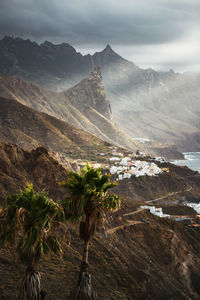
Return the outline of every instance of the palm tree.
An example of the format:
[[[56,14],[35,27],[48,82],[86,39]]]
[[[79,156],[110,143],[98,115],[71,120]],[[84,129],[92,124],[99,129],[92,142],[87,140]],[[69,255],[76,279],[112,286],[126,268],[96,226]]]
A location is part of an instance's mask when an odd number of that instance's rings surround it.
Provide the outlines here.
[[[6,204],[0,213],[0,239],[1,245],[15,245],[17,251],[20,259],[27,267],[27,268],[21,283],[19,297],[20,300],[40,300],[42,292],[40,286],[40,274],[35,271],[35,266],[39,261],[42,256],[51,252],[57,255],[62,254],[62,249],[60,244],[56,235],[56,228],[58,227],[59,223],[64,221],[64,213],[62,208],[52,200],[48,198],[46,194],[42,193],[34,193],[33,186],[31,183],[25,190],[11,196],[6,199]]]
[[[84,243],[83,250],[82,259],[80,267],[80,272],[78,285],[72,294],[71,298],[74,300],[83,299],[95,299],[94,293],[92,292],[90,275],[88,273],[88,255],[90,239],[101,224],[103,223],[105,211],[109,211],[116,210],[120,205],[120,199],[116,195],[108,193],[108,190],[115,186],[117,184],[110,181],[110,176],[106,174],[102,176],[102,168],[95,169],[87,164],[85,168],[80,173],[70,172],[66,182],[62,182],[61,185],[67,189],[71,193],[62,203],[65,213],[66,219],[70,219],[72,221],[77,221],[82,219],[80,223],[79,234]]]

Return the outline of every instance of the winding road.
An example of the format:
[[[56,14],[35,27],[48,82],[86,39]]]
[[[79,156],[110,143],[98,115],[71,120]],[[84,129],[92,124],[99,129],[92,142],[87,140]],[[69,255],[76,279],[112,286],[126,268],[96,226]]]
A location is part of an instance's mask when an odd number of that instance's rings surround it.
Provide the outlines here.
[[[126,223],[122,225],[115,227],[112,228],[107,230],[107,234],[112,234],[116,232],[117,230],[126,228],[126,227],[143,223],[144,222],[133,220],[127,220],[128,223]],[[192,186],[191,185],[188,189],[180,191],[168,193],[167,195],[151,200],[150,200],[144,202],[145,204],[157,202],[157,201],[162,200],[169,197],[182,193],[187,191],[188,192],[192,190]],[[145,210],[145,208],[140,208],[140,209],[121,215],[124,217],[125,217],[136,214],[140,213],[140,212]]]
[[[169,197],[182,193],[187,191],[188,192],[192,190],[192,186],[191,185],[188,189],[180,191],[168,193],[167,195],[151,200],[146,201],[144,202],[145,204],[157,202],[157,201],[162,200]],[[146,209],[138,209],[138,210],[124,214],[123,213],[123,217],[130,216],[128,215],[133,215],[142,211]]]

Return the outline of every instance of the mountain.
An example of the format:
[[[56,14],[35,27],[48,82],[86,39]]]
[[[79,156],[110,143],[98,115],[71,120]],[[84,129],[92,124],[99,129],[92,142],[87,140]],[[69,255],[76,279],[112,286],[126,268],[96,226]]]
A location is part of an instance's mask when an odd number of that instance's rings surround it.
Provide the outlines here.
[[[110,104],[106,98],[102,80],[101,71],[99,67],[95,67],[93,73],[92,71],[89,78],[87,78],[83,79],[80,83],[68,90],[63,93],[63,95],[67,97],[70,101],[70,103],[74,106],[80,111],[87,114],[87,110],[89,107],[96,110],[97,112],[101,114],[108,119],[111,119],[112,116]]]
[[[92,62],[90,56],[83,57],[79,52],[78,54],[73,47],[66,43],[59,45],[55,45],[47,41],[39,45],[36,43],[29,40],[30,39],[24,40],[20,38],[13,38],[6,35],[0,42],[0,73],[11,75],[15,75],[24,79],[35,82],[35,83],[44,85],[52,81],[53,84],[60,81],[63,77],[69,79],[69,87],[75,84],[73,74],[75,74],[77,81],[77,73],[79,78],[77,82],[84,78],[86,73],[88,75],[92,68]]]
[[[132,63],[122,58],[109,47],[100,52],[93,55],[94,59],[102,69],[103,78],[106,92],[111,104],[113,114],[113,118],[119,126],[132,136],[148,137],[162,143],[166,143],[175,144],[179,150],[196,151],[200,149],[200,145],[199,141],[200,137],[200,100],[200,88],[198,80],[186,74],[181,74],[175,73],[172,69],[168,72],[157,72],[151,69],[142,70]]]
[[[45,89],[31,83],[25,82],[25,81],[13,76],[0,75],[0,96],[10,99],[13,99],[36,110],[46,113],[71,124],[96,136],[110,143],[114,143],[133,150],[144,149],[143,146],[120,129],[111,119],[111,110],[109,102],[106,97],[104,92],[100,70],[97,67],[90,75],[74,87],[63,93],[58,93],[51,91]]]
[[[200,110],[200,103],[199,99],[200,91],[199,81],[197,77],[190,76],[189,74],[181,74],[175,73],[172,69],[168,72],[157,72],[151,69],[143,70],[120,56],[108,45],[104,50],[93,55],[82,55],[76,51],[73,47],[65,43],[57,45],[47,42],[40,45],[29,40],[25,40],[18,38],[5,37],[0,42],[0,73],[17,76],[24,79],[54,90],[65,91],[75,85],[83,78],[88,76],[95,65],[101,68],[106,95],[110,101],[111,105],[113,120],[132,137],[141,137],[150,138],[162,143],[176,144],[180,151],[192,150],[196,151],[200,149],[200,124],[199,120]]]
[[[40,146],[46,147],[50,150],[61,153],[67,157],[78,158],[86,158],[90,159],[90,156],[94,156],[103,151],[107,153],[108,148],[111,144],[106,143],[87,132],[77,128],[72,125],[47,114],[36,111],[14,100],[5,99],[1,97],[0,100],[0,141],[17,144],[26,150],[30,150]]]

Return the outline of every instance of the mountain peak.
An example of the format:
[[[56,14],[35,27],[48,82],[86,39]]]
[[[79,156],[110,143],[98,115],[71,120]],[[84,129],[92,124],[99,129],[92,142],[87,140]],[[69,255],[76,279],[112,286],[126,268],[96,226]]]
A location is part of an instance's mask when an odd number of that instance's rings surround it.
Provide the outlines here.
[[[94,66],[94,69],[91,71],[90,76],[89,78],[92,79],[98,79],[100,82],[102,80],[101,69],[99,66]]]
[[[103,52],[106,53],[104,52],[109,53],[115,53],[109,44],[107,44],[107,45],[102,52]]]
[[[9,36],[10,35],[5,35],[0,41],[3,42],[8,43],[6,42],[13,43],[17,42],[22,43],[36,43],[29,40],[31,39],[23,39],[19,37]]]
[[[107,45],[105,48],[105,50],[112,50],[111,46],[108,44]]]
[[[97,52],[93,55],[93,59],[95,60],[95,64],[101,66],[101,67],[107,64],[108,63],[112,60],[119,59],[121,60],[122,59],[121,56],[114,51],[109,44],[102,50],[103,51]]]
[[[105,117],[110,120],[111,118],[111,109],[109,101],[106,98],[103,83],[102,81],[101,70],[99,66],[95,66],[93,70],[90,74],[90,76],[84,79],[78,84],[65,92],[64,93],[64,94],[77,109],[84,113],[85,113],[86,107],[89,107],[96,110],[99,113]]]
[[[51,42],[47,41],[44,42],[39,45],[42,47],[46,47],[53,46],[53,44]]]

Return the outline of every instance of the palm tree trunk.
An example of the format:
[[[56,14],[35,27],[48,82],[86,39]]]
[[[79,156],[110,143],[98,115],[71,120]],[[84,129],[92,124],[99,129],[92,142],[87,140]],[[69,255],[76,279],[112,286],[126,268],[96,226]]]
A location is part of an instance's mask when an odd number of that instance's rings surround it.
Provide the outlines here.
[[[92,288],[91,280],[91,276],[88,272],[88,258],[89,246],[90,236],[91,222],[90,217],[86,218],[86,229],[84,243],[83,250],[82,259],[80,267],[79,278],[78,283],[74,290],[71,292],[70,296],[70,300],[97,300],[97,296],[94,292]]]
[[[20,287],[20,291],[18,299],[21,300],[41,300],[41,296],[40,279],[40,274],[34,270],[34,268],[32,264],[30,264],[27,268],[27,269],[23,277],[22,282]]]
[[[91,224],[91,217],[87,215],[86,217],[85,226],[85,232],[84,243],[83,250],[82,259],[80,267],[80,276],[84,271],[84,273],[88,273],[88,261],[89,245],[90,236]]]
[[[88,239],[84,241],[83,253],[82,258],[80,269],[80,273],[81,275],[84,271],[84,273],[88,273],[88,261],[89,245],[89,239]]]

